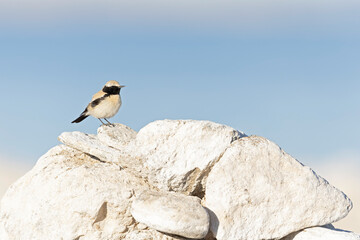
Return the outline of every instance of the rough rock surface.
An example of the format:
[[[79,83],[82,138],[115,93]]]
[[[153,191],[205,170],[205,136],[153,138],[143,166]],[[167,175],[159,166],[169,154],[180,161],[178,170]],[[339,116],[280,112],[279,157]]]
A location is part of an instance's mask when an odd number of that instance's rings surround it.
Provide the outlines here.
[[[121,151],[125,151],[128,150],[128,145],[136,138],[137,132],[125,125],[116,123],[118,124],[110,125],[111,126],[106,125],[99,128],[98,127],[97,136],[100,141],[108,146],[115,148]]]
[[[70,147],[95,157],[102,161],[112,163],[119,163],[119,157],[123,156],[121,151],[117,149],[111,147],[100,141],[96,135],[87,134],[80,132],[74,131],[76,132],[65,132],[61,134],[58,138],[61,142]]]
[[[304,166],[282,150],[279,146],[264,138],[255,136],[242,138],[234,143],[227,149],[220,161],[216,164],[210,173],[206,185],[205,206],[210,209],[211,225],[211,230],[218,240],[237,239],[270,239],[283,237],[292,232],[308,227],[328,224],[336,221],[346,216],[352,207],[352,203],[343,193],[332,186],[308,167]]]
[[[132,203],[131,213],[138,222],[143,223],[153,229],[168,233],[196,239],[204,238],[208,233],[210,221],[208,213],[201,205],[201,199],[191,196],[187,196],[182,194],[176,193],[148,191],[143,191]]]
[[[61,145],[52,149],[40,159],[34,168],[9,188],[1,203],[0,219],[10,239],[62,239],[124,239],[129,231],[135,234],[151,236],[152,239],[174,239],[159,232],[138,226],[139,225],[133,218],[130,212],[131,202],[136,193],[152,188],[139,178],[122,170],[115,164],[103,163],[89,156],[74,149]],[[133,238],[134,240],[144,238]]]
[[[227,126],[207,121],[183,120],[165,120],[152,122],[139,131],[136,137],[134,154],[138,158],[143,159],[145,168],[149,169],[148,174],[148,178],[151,184],[161,189],[195,194],[201,196],[204,190],[204,183],[208,174],[212,167],[220,158],[233,141],[245,136],[245,134]]]
[[[2,220],[0,223],[0,239],[3,240],[9,240],[8,234],[7,233],[3,225],[4,223]]]
[[[94,156],[106,162],[112,162],[120,164],[123,167],[132,169],[134,173],[146,179],[153,185],[160,189],[188,193],[199,196],[203,196],[206,177],[213,166],[219,159],[232,142],[246,135],[230,127],[223,125],[207,121],[183,120],[160,120],[149,124],[140,130],[136,136],[133,130],[121,124],[115,124],[116,127],[106,126],[100,127],[98,136],[77,132],[67,132],[63,133],[59,136],[59,140],[63,143],[71,147]]]
[[[358,235],[352,232],[336,229],[331,229],[323,227],[315,227],[311,228],[308,228],[298,232],[293,233],[286,237],[280,240],[360,240],[360,235]]]
[[[299,230],[336,221],[345,216],[351,209],[351,201],[341,192],[330,185],[309,168],[303,165],[284,152],[275,144],[263,138],[254,136],[250,137],[230,127],[206,121],[182,120],[164,120],[151,123],[140,130],[138,134],[133,130],[121,124],[99,127],[97,136],[80,132],[64,133],[59,136],[59,140],[65,144],[56,147],[40,158],[34,168],[10,187],[0,203],[0,240],[20,239],[131,240],[162,240],[185,239],[185,237],[203,237],[208,230],[205,224],[199,222],[199,215],[204,213],[197,200],[195,201],[201,214],[187,205],[187,200],[195,198],[181,195],[195,195],[201,198],[210,218],[210,231],[205,240],[214,240],[210,235],[215,235],[218,240],[229,239],[261,239],[280,238]],[[169,222],[159,221],[153,226],[149,219],[160,218],[176,222],[169,227]],[[294,237],[300,237],[310,230],[304,230]],[[182,235],[177,236],[158,231],[154,229]],[[133,213],[138,222],[131,214],[131,207],[134,200]],[[201,234],[194,236],[195,229]],[[151,191],[153,195],[145,195]],[[176,215],[168,217],[172,212]],[[189,226],[185,231],[183,226]]]

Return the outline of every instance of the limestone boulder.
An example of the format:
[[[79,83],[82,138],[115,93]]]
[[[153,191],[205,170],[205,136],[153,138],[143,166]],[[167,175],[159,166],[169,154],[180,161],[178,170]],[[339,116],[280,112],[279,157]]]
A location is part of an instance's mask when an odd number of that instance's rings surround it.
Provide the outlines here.
[[[76,132],[65,132],[61,134],[58,138],[59,141],[70,147],[79,151],[90,155],[96,158],[101,161],[111,163],[119,163],[119,158],[123,156],[122,152],[119,150],[111,147],[100,141],[96,135],[79,132],[75,131]]]
[[[308,228],[298,232],[293,233],[286,237],[281,239],[282,240],[360,240],[360,235],[356,234],[352,232],[333,228],[319,227],[314,227],[312,228]]]
[[[126,238],[131,232],[151,236],[151,239],[169,240],[173,238],[157,231],[139,226],[130,213],[131,202],[136,194],[152,188],[146,182],[122,169],[116,164],[100,162],[99,160],[72,148],[62,145],[52,149],[40,159],[33,169],[11,186],[1,201],[0,210],[0,236],[6,236],[10,239],[58,239],[97,240],[101,239],[112,240]]]
[[[206,210],[201,205],[201,199],[191,196],[187,196],[179,193],[171,192],[144,191],[138,196],[136,198],[132,203],[131,213],[135,220],[148,226],[151,228],[167,233],[194,239],[200,239],[205,237],[209,230],[209,216]]]
[[[66,145],[97,158],[102,161],[117,164],[124,168],[128,168],[134,174],[146,179],[152,185],[160,189],[168,191],[175,191],[202,197],[204,193],[206,179],[212,167],[219,159],[232,142],[247,135],[227,126],[207,121],[185,120],[160,120],[148,124],[137,133],[133,130],[121,124],[115,124],[115,126],[101,126],[98,130],[98,135],[87,134],[79,132],[65,132],[60,135],[58,139]]]
[[[223,240],[232,239],[237,240],[244,239],[278,239],[298,230],[313,226],[323,225],[337,221],[346,216],[352,207],[352,203],[346,195],[334,187],[308,167],[302,164],[283,151],[280,147],[263,137],[252,136],[242,138],[232,143],[211,171],[207,179],[204,205],[210,210],[211,224],[210,228],[217,240]]]
[[[7,233],[3,225],[5,223],[1,221],[0,222],[0,239],[3,240],[9,240],[8,234]]]
[[[205,180],[212,167],[220,158],[233,141],[245,136],[245,134],[227,126],[207,121],[183,120],[163,120],[150,123],[139,131],[133,146],[133,156],[143,160],[143,167],[147,169],[146,176],[151,184],[161,189],[193,194],[202,197],[204,190]]]
[[[98,137],[99,141],[110,147],[114,148],[123,152],[124,154],[128,149],[129,151],[128,145],[136,138],[137,132],[129,127],[125,125],[117,123],[116,124],[110,125],[104,125],[98,128],[97,135],[97,139]]]
[[[59,141],[68,146],[95,157],[104,162],[115,163],[119,164],[130,165],[134,163],[126,164],[133,161],[127,159],[130,159],[132,154],[132,149],[129,145],[135,138],[137,133],[129,127],[119,123],[111,125],[103,125],[97,129],[98,135],[88,134],[76,131],[72,132],[63,132],[58,138]]]
[[[308,167],[302,164],[283,151],[280,147],[265,138],[254,136],[249,137],[230,127],[207,121],[183,120],[161,120],[148,124],[137,133],[127,126],[120,124],[99,127],[97,135],[74,132],[62,133],[58,139],[66,145],[56,146],[38,160],[34,168],[10,187],[0,203],[0,240],[16,239],[127,240],[179,240],[184,239],[229,240],[240,240],[281,239],[286,240],[317,239],[322,234],[330,239],[357,239],[355,234],[315,227],[334,222],[346,216],[353,205],[345,194],[332,186]]]

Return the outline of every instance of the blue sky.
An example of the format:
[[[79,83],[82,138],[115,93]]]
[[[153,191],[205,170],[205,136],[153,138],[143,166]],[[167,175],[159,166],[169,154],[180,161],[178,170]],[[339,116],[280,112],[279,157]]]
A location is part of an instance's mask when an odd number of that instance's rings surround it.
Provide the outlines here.
[[[166,1],[162,0],[150,1],[47,1],[43,0],[25,1],[15,1],[6,0],[0,2],[0,79],[1,83],[0,156],[33,163],[52,146],[58,144],[57,137],[62,131],[82,131],[94,134],[100,122],[91,117],[78,124],[70,124],[84,109],[94,93],[101,89],[106,81],[114,79],[127,86],[122,91],[123,106],[112,121],[123,123],[137,130],[156,119],[205,119],[229,125],[251,135],[261,135],[274,141],[286,151],[306,164],[316,161],[322,161],[330,156],[353,155],[360,162],[360,126],[360,32],[360,3],[356,1],[228,1]]]

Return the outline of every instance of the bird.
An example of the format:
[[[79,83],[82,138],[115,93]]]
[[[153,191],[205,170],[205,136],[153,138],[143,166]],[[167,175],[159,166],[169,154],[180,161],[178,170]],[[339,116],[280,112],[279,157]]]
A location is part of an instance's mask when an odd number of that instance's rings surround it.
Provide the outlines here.
[[[122,104],[120,93],[121,88],[126,86],[120,85],[116,80],[109,80],[105,85],[100,91],[93,95],[91,102],[87,105],[86,109],[82,112],[78,118],[70,123],[78,123],[82,121],[89,116],[92,116],[99,119],[102,125],[107,125],[100,119],[102,118],[107,121],[109,125],[113,125],[106,119],[112,117],[116,115],[120,108]]]

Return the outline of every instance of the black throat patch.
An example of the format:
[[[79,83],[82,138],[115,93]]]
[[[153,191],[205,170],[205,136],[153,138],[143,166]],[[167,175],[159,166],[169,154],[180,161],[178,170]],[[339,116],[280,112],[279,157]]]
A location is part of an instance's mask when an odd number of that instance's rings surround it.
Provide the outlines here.
[[[105,95],[92,101],[91,104],[92,107],[98,106],[101,101],[102,101],[106,98],[112,95],[119,95],[120,91],[121,88],[117,86],[113,86],[109,87],[106,86],[101,90],[106,93]]]
[[[120,93],[120,87],[116,86],[113,86],[109,87],[105,86],[102,90],[104,92],[110,95],[115,95]]]

